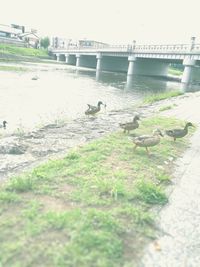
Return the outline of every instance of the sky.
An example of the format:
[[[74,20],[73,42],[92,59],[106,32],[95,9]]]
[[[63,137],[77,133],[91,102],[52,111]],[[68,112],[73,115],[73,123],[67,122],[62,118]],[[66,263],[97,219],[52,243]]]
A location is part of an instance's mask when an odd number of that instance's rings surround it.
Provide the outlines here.
[[[39,36],[55,36],[76,39],[86,38],[113,44],[128,44],[135,40],[137,44],[168,44],[189,43],[192,36],[196,36],[196,42],[200,41],[200,21],[199,17],[200,0],[50,0],[0,0],[0,24],[16,24],[23,25],[28,28],[33,28],[38,30]]]

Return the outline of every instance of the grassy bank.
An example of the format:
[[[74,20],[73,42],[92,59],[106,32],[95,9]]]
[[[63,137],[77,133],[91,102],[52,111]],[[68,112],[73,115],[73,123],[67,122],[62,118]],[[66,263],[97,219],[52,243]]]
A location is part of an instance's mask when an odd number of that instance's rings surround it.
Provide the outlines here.
[[[48,51],[46,50],[37,49],[29,48],[19,47],[12,45],[4,44],[0,44],[0,54],[6,54],[20,56],[37,57],[47,58],[48,56]]]
[[[152,212],[152,207],[164,205],[167,201],[167,197],[165,193],[165,188],[170,182],[170,177],[173,159],[182,154],[188,143],[187,138],[174,142],[165,136],[157,147],[151,149],[152,155],[148,156],[144,148],[138,148],[135,152],[129,135],[118,132],[73,150],[62,160],[53,160],[36,168],[31,172],[20,176],[14,177],[0,188],[0,266],[18,266],[23,267],[27,266],[100,267],[109,267],[134,266],[147,240],[155,237],[155,229],[154,220],[157,215]],[[146,119],[141,122],[141,126],[135,133],[140,134],[149,133],[157,127],[164,129],[184,124],[172,118],[155,117],[150,119]]]
[[[146,97],[143,102],[146,104],[151,104],[157,101],[158,101],[162,100],[167,99],[178,96],[183,94],[183,92],[177,91],[171,91],[167,92],[164,92],[159,94],[155,94],[154,96],[154,94]]]
[[[179,76],[180,77],[183,73],[183,71],[175,68],[170,67],[168,71],[168,72],[170,75]]]
[[[0,66],[0,71],[21,71],[19,72],[23,71],[21,72],[25,71],[28,71],[28,68],[23,67],[11,66]]]

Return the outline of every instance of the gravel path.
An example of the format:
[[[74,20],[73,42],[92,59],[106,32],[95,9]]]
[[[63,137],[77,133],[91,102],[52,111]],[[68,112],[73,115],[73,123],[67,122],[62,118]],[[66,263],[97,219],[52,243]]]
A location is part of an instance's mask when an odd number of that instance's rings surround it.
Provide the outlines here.
[[[197,125],[197,129],[191,140],[190,148],[186,152],[183,157],[179,159],[176,163],[178,167],[174,176],[172,190],[169,199],[169,203],[162,210],[159,215],[158,224],[161,233],[157,240],[151,243],[146,249],[144,257],[139,267],[200,267],[200,126],[200,95],[198,92],[197,94],[191,95],[190,98],[181,99],[178,106],[171,110],[163,113],[163,115],[170,116],[174,116],[178,118],[193,122]]]

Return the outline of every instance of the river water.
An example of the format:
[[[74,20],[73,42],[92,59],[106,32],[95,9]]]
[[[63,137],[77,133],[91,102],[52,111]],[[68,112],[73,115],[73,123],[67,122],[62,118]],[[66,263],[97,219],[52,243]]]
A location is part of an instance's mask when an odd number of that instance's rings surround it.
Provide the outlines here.
[[[8,131],[14,131],[18,128],[28,130],[48,124],[57,122],[59,123],[84,116],[84,112],[87,108],[87,102],[95,106],[99,100],[107,104],[107,111],[116,110],[130,107],[136,105],[149,95],[171,90],[178,90],[195,91],[200,89],[198,86],[190,86],[190,88],[183,88],[179,82],[149,77],[137,76],[127,82],[126,74],[105,72],[96,75],[95,70],[83,69],[77,71],[75,67],[58,64],[36,63],[15,64],[15,66],[22,66],[28,69],[28,71],[0,71],[0,123],[5,119],[8,123]],[[39,80],[32,80],[33,76],[38,76]]]

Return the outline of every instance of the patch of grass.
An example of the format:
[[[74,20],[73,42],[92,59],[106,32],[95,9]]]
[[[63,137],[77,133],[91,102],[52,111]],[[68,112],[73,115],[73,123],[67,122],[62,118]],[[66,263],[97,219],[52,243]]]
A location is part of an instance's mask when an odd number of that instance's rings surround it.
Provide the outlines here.
[[[13,192],[3,192],[5,191],[1,192],[0,190],[0,203],[16,203],[20,202],[21,198],[19,195]]]
[[[168,73],[169,74],[177,76],[181,76],[183,73],[183,71],[178,69],[173,68],[169,68]]]
[[[5,44],[0,44],[0,53],[6,54],[10,54],[22,56],[40,57],[47,57],[48,55],[48,51],[46,50],[30,48],[18,47],[13,45]]]
[[[88,267],[108,267],[135,266],[145,243],[155,237],[154,214],[151,208],[157,205],[164,205],[167,201],[165,189],[170,179],[174,160],[182,153],[187,146],[190,134],[184,138],[174,143],[169,137],[162,138],[160,144],[150,149],[152,155],[148,156],[144,148],[139,147],[134,151],[134,145],[129,136],[125,135],[120,131],[81,147],[71,150],[63,159],[50,161],[21,176],[14,177],[6,184],[0,188],[0,202],[2,206],[0,213],[0,263],[4,266],[40,266],[42,261],[43,266]],[[184,122],[171,118],[154,117],[149,119],[144,119],[137,131],[137,135],[150,134],[155,128],[166,129],[182,126]]]
[[[166,105],[168,106],[164,106],[159,109],[160,112],[172,109],[173,107],[173,105]]]
[[[122,242],[119,237],[122,232],[120,224],[113,217],[109,212],[97,211],[93,209],[89,209],[88,211],[79,213],[79,221],[71,224],[72,231],[70,235],[70,242],[63,247],[63,251],[54,261],[56,266],[99,266],[99,267],[104,266],[121,266],[122,261],[123,247]]]
[[[15,177],[12,179],[10,181],[7,185],[6,189],[10,191],[20,192],[24,192],[31,191],[33,188],[33,181],[30,176],[17,176],[19,177]]]
[[[138,199],[143,201],[148,204],[157,204],[162,205],[166,203],[167,201],[167,197],[161,188],[154,184],[155,183],[145,181],[141,181],[136,184],[136,190],[138,191],[136,196]]]
[[[0,71],[27,71],[28,69],[23,67],[11,66],[0,66]]]
[[[144,103],[147,104],[151,104],[157,101],[158,101],[174,97],[178,96],[183,94],[183,92],[177,91],[168,91],[170,92],[166,92],[162,93],[149,96],[148,96],[144,99]]]

